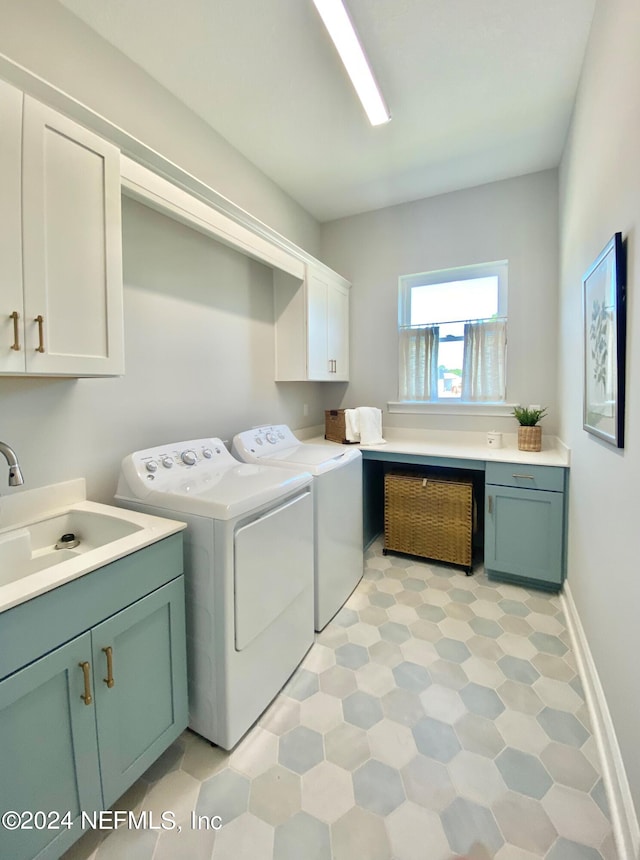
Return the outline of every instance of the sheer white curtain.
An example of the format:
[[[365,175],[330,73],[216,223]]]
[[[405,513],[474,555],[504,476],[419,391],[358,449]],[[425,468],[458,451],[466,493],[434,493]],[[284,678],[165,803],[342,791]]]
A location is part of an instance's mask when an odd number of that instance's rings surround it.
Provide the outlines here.
[[[439,329],[436,325],[426,327],[401,329],[399,341],[400,391],[400,399],[412,401],[427,401],[437,397],[437,361]]]
[[[506,371],[506,320],[488,320],[465,324],[464,333],[464,346],[462,396],[462,401],[500,401],[505,399]]]

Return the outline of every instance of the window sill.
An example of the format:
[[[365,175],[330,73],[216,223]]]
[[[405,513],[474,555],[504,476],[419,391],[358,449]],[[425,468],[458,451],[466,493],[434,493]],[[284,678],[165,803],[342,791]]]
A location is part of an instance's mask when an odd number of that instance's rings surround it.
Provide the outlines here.
[[[502,417],[511,417],[515,403],[463,402],[452,403],[443,401],[433,402],[401,401],[403,402],[387,402],[387,409],[389,413],[454,415]]]

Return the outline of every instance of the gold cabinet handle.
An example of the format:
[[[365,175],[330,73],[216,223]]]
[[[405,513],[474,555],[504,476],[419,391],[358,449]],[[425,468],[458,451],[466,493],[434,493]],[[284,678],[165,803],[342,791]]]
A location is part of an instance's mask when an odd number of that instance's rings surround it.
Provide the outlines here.
[[[19,332],[19,320],[20,316],[18,311],[14,311],[9,318],[13,320],[14,342],[11,349],[15,351],[20,351]]]
[[[488,513],[491,515],[493,512],[493,496],[490,495],[488,498]]]
[[[113,647],[109,646],[101,649],[106,654],[107,668],[107,678],[103,679],[109,689],[113,687],[115,683],[113,675],[113,653],[112,648]]]
[[[44,328],[43,330],[44,319],[42,315],[39,315],[33,320],[38,323],[38,327],[39,345],[35,350],[40,353],[45,353],[44,342]]]
[[[82,669],[84,677],[84,693],[81,698],[87,706],[91,705],[93,700],[92,700],[90,680],[90,664],[87,660],[78,664],[81,669]]]

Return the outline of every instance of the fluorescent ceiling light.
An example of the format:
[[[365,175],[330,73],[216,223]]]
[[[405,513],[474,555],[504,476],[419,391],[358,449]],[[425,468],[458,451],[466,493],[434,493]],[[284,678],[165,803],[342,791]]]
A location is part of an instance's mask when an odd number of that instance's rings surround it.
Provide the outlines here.
[[[318,11],[340,56],[359,98],[372,125],[380,125],[389,121],[391,117],[373,75],[350,18],[341,0],[312,0]]]

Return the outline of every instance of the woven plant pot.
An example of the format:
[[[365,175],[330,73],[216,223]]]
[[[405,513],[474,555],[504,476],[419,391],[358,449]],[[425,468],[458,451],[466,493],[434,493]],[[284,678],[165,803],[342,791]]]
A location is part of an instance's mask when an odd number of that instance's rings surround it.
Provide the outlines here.
[[[524,451],[537,452],[541,451],[542,445],[542,428],[539,424],[532,426],[520,426],[518,430],[518,449]]]

